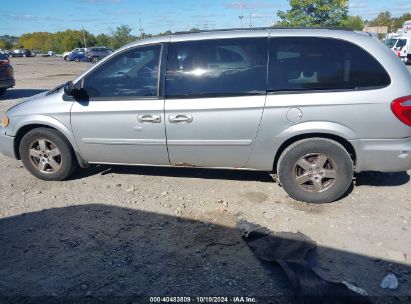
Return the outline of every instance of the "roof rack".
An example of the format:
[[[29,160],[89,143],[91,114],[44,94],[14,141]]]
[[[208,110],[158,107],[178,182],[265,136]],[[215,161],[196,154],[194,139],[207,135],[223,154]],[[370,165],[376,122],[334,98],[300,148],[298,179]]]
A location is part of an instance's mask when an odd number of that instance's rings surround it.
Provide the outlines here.
[[[252,28],[234,28],[216,29],[212,29],[189,31],[181,31],[170,34],[173,35],[179,35],[184,34],[201,33],[218,32],[239,31],[244,31],[265,30],[310,30],[314,29],[329,30],[351,31],[353,31],[354,30],[342,27],[254,27]]]

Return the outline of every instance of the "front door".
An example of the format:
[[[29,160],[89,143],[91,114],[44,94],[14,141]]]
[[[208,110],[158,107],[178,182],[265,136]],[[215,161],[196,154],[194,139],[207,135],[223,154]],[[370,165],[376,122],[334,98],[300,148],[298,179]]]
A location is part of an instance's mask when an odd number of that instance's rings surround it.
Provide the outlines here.
[[[159,67],[162,45],[151,45],[128,49],[116,55],[86,75],[82,82],[82,86],[87,96],[78,102],[74,102],[71,113],[72,129],[82,156],[87,161],[91,163],[144,164],[169,165],[166,142],[164,112],[164,99],[159,97]]]
[[[246,166],[258,129],[264,106],[266,96],[267,50],[268,39],[264,33],[264,37],[252,38],[244,38],[191,41],[171,41],[169,48],[166,78],[166,100],[165,113],[167,141],[170,163],[177,166],[227,167],[242,167]],[[179,40],[178,36],[171,38]]]

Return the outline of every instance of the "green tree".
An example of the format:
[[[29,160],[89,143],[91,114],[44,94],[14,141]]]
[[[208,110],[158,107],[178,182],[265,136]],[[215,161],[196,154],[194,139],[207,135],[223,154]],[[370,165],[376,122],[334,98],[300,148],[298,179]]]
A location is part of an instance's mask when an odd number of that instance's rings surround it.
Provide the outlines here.
[[[111,46],[116,49],[121,47],[126,44],[136,40],[136,38],[131,35],[131,31],[132,29],[127,25],[122,25],[118,27],[113,31],[112,29],[112,44]]]
[[[341,26],[348,15],[348,0],[288,0],[291,8],[287,11],[278,11],[277,14],[280,20],[275,26],[300,27],[305,27],[316,26],[323,27]]]
[[[111,46],[112,44],[112,40],[113,40],[111,36],[103,33],[101,34],[97,34],[99,35],[95,36],[95,45],[100,46]]]
[[[364,24],[365,26],[363,19],[359,16],[348,16],[347,19],[342,22],[342,26],[350,29],[355,30],[362,31],[364,28]]]
[[[7,39],[0,39],[0,49],[6,50],[10,50],[13,46],[11,42],[6,40]]]

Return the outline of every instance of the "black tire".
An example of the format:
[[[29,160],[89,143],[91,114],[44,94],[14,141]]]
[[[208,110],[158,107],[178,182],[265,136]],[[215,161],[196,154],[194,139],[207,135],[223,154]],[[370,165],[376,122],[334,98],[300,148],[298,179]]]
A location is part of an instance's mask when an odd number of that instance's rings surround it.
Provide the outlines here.
[[[76,62],[80,62],[80,58],[76,58],[75,61]]]
[[[59,132],[53,129],[47,128],[37,128],[30,131],[23,136],[19,148],[20,157],[25,167],[31,174],[40,179],[48,181],[60,181],[67,178],[77,169],[78,165],[73,149],[67,139]],[[41,141],[43,144],[43,148],[41,148]],[[51,155],[55,153],[55,157]],[[40,170],[41,166],[44,170]]]
[[[6,92],[7,89],[0,89],[0,96],[3,96]]]
[[[69,56],[65,56],[63,59],[66,61],[69,61]]]
[[[353,164],[350,156],[344,147],[339,143],[329,139],[321,138],[308,138],[296,142],[285,149],[278,160],[277,169],[277,173],[279,181],[283,188],[293,199],[304,202],[311,203],[329,203],[335,201],[345,194],[352,182],[353,174]]]

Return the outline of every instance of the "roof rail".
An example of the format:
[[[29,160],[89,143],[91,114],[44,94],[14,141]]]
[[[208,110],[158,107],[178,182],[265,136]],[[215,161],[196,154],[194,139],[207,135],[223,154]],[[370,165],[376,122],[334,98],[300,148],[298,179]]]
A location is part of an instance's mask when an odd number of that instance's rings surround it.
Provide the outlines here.
[[[294,29],[301,30],[310,30],[314,29],[331,30],[352,31],[354,30],[342,27],[254,27],[252,28],[232,28],[216,29],[212,29],[189,31],[181,31],[170,34],[173,35],[179,35],[183,34],[200,33],[219,32],[236,31],[243,31],[264,30],[296,30]]]

